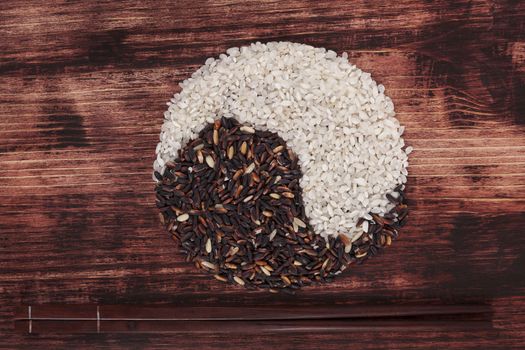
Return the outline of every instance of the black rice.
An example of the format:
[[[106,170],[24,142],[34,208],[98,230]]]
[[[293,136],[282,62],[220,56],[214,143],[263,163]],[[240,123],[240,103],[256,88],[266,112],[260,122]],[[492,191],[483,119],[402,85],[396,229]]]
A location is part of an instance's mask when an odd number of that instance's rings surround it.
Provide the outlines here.
[[[156,197],[162,223],[180,244],[182,252],[187,255],[187,261],[194,261],[196,265],[212,274],[217,280],[250,288],[289,289],[296,289],[306,285],[330,281],[350,264],[362,262],[379,252],[380,248],[390,245],[398,235],[397,229],[404,225],[408,211],[401,186],[395,189],[400,195],[387,197],[395,206],[388,214],[381,217],[372,213],[373,219],[368,222],[368,230],[353,242],[346,235],[324,238],[314,233],[306,217],[299,182],[301,175],[297,157],[277,134],[241,125],[234,119],[223,118],[206,126],[195,140],[190,141],[180,152],[178,159],[168,163],[164,174],[154,173],[157,178]],[[357,225],[362,225],[366,222],[362,218]]]

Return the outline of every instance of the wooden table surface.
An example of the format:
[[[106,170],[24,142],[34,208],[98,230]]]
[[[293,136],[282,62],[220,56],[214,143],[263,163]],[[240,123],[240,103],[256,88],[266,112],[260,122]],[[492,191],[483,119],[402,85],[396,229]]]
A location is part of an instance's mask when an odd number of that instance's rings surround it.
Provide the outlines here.
[[[521,1],[260,1],[47,1],[5,0],[0,2],[0,348],[83,348],[248,348],[369,349],[422,348],[493,349],[522,348],[525,337],[525,4]],[[408,194],[412,211],[398,241],[382,255],[341,275],[332,285],[306,288],[293,296],[246,290],[217,282],[188,264],[160,225],[155,207],[151,169],[166,102],[179,90],[178,84],[210,56],[217,56],[228,48],[258,41],[296,41],[349,53],[349,59],[385,86],[395,105],[398,119],[406,126],[405,141],[415,149],[410,158]],[[286,307],[306,313],[315,308],[390,305],[460,305],[476,303],[490,306],[489,328],[451,329],[439,323],[425,330],[401,320],[397,327],[379,322],[368,327],[350,327],[351,321],[296,321],[280,329],[278,323],[233,322],[174,333],[92,334],[31,334],[15,329],[14,316],[20,305],[51,304],[167,304],[177,307],[222,307],[240,313],[258,312],[247,307]]]

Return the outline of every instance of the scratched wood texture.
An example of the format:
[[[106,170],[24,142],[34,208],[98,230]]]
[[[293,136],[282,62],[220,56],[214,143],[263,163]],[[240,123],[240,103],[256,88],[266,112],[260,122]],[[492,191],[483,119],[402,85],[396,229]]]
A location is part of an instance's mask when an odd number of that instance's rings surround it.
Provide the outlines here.
[[[0,2],[0,348],[197,348],[307,348],[311,349],[454,348],[520,348],[525,338],[525,2],[521,1],[316,1],[130,1],[51,1],[5,0]],[[411,157],[408,190],[412,212],[399,240],[384,254],[347,272],[329,286],[307,288],[293,296],[251,292],[219,283],[186,264],[158,222],[150,173],[166,100],[179,90],[178,82],[186,78],[210,56],[217,56],[228,48],[255,41],[290,40],[349,52],[349,58],[383,84],[395,103],[398,118],[406,127],[405,141],[415,149]],[[204,334],[180,334],[28,335],[15,331],[13,315],[20,304],[162,304],[240,308],[264,305],[306,308],[310,305],[343,305],[402,304],[416,302],[431,304],[488,303],[493,310],[490,330],[400,329],[346,331],[313,323],[309,332],[300,332],[304,322],[282,330],[242,335],[242,323]]]

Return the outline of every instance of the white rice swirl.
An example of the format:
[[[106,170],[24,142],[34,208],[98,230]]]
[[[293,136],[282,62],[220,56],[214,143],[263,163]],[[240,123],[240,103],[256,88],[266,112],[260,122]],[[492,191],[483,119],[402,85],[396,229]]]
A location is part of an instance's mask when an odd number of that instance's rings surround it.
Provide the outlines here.
[[[356,226],[358,219],[372,213],[384,214],[392,208],[385,196],[397,186],[406,182],[409,150],[404,151],[403,130],[395,116],[393,102],[384,93],[384,87],[376,83],[370,75],[348,62],[346,53],[339,57],[334,51],[291,42],[273,42],[265,44],[256,43],[246,47],[229,49],[217,59],[211,58],[188,79],[180,84],[182,90],[171,99],[161,131],[154,169],[162,173],[166,161],[176,158],[178,150],[198,134],[205,124],[223,116],[235,118],[254,127],[278,133],[298,155],[303,174],[301,182],[306,213],[316,232],[323,236],[345,234],[354,237],[361,234],[362,228]]]

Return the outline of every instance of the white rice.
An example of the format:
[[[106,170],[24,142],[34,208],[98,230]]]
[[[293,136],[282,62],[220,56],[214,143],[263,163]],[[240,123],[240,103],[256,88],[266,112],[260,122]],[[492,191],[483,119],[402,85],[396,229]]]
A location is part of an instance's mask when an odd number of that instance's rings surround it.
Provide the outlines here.
[[[356,222],[370,212],[383,214],[392,208],[385,196],[397,186],[406,182],[408,161],[402,137],[403,130],[395,116],[393,102],[384,93],[385,88],[374,81],[370,75],[348,62],[346,52],[340,57],[333,51],[290,42],[273,42],[265,44],[256,43],[246,47],[229,49],[217,59],[211,58],[188,79],[180,84],[182,91],[174,96],[169,102],[161,132],[154,169],[162,173],[166,161],[176,158],[178,149],[195,136],[206,123],[222,116],[231,117],[256,128],[277,132],[298,155],[303,174],[301,182],[306,213],[316,232],[323,236],[343,234],[354,237],[362,232],[362,227],[356,227]]]

